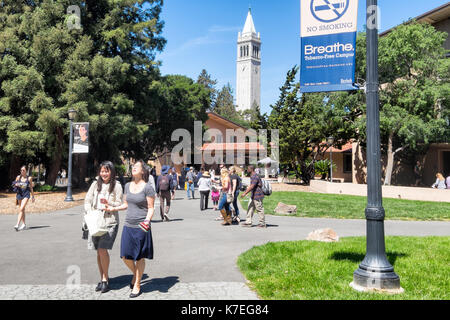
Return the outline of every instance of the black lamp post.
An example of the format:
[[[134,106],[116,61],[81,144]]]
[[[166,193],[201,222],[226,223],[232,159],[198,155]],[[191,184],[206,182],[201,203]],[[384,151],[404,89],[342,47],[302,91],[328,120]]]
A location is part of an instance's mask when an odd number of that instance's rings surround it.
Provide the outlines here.
[[[75,118],[77,113],[74,109],[70,108],[68,112],[68,115],[70,123],[70,133],[69,150],[68,171],[68,179],[67,192],[66,197],[64,201],[66,202],[70,202],[74,201],[72,195],[72,161],[73,141],[73,133],[72,122]]]
[[[332,172],[333,168],[332,155],[332,146],[334,143],[334,138],[335,137],[331,136],[327,138],[327,143],[330,147],[330,181],[332,184],[333,180],[333,176]]]
[[[367,111],[367,182],[368,188],[367,193],[368,203],[365,211],[366,219],[366,255],[359,267],[354,273],[351,286],[358,291],[363,291],[377,289],[400,293],[403,289],[400,286],[400,279],[387,259],[385,249],[385,242],[384,225],[385,213],[382,203],[381,170],[380,143],[380,132],[378,78],[378,17],[377,0],[366,0],[367,12],[367,74],[366,89]],[[373,17],[376,14],[376,19],[375,23],[369,23],[369,19]]]

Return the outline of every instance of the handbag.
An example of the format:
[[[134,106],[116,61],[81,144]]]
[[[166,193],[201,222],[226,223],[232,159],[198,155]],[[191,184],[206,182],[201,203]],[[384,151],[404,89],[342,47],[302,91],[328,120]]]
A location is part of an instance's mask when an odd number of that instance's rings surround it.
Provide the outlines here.
[[[95,207],[90,209],[84,216],[84,222],[86,225],[90,235],[93,237],[100,237],[108,232],[107,222],[104,216],[105,214],[103,210],[99,210],[96,208],[98,200],[98,192],[95,203]]]
[[[228,193],[226,194],[227,198],[227,203],[232,203],[234,200],[234,195],[232,193]]]

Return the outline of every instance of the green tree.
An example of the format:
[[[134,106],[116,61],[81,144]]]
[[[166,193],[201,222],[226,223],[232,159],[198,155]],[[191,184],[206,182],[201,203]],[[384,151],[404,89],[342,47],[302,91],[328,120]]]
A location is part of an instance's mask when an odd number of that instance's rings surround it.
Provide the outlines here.
[[[445,58],[444,42],[447,37],[446,33],[438,32],[430,24],[413,23],[397,27],[390,33],[380,39],[379,52],[380,88],[380,128],[383,148],[387,156],[387,162],[384,183],[390,185],[396,158],[404,151],[420,153],[426,152],[429,143],[442,142],[448,142],[449,125],[448,120],[448,112],[450,92],[450,62]],[[359,126],[361,138],[365,140],[365,115],[360,120]]]
[[[9,155],[12,163],[23,161],[36,161],[38,153],[44,152],[45,159],[41,159],[47,167],[47,183],[53,185],[65,154],[67,154],[68,128],[67,112],[70,107],[78,111],[77,121],[90,121],[90,156],[95,164],[107,159],[117,162],[122,151],[129,151],[131,146],[140,142],[149,130],[156,130],[165,124],[156,124],[151,84],[159,76],[158,63],[155,59],[155,53],[163,49],[165,42],[161,35],[163,24],[159,18],[163,0],[142,1],[111,0],[83,1],[45,0],[37,2],[31,1],[22,2],[7,0],[0,3],[0,109],[0,131],[3,137],[0,143]],[[68,28],[66,10],[71,5],[78,5],[81,10],[81,29]],[[151,122],[156,125],[149,128]]]
[[[280,89],[280,97],[276,104],[271,106],[272,111],[268,119],[268,129],[279,129],[280,162],[288,164],[296,172],[296,176],[301,178],[307,185],[314,176],[315,164],[319,157],[324,155],[328,147],[325,141],[328,136],[333,135],[335,139],[334,146],[343,146],[354,134],[353,122],[355,117],[352,106],[348,105],[349,100],[346,93],[331,93],[299,94],[299,83],[295,80],[299,68],[296,66],[287,73],[286,81]]]
[[[253,129],[255,130],[266,129],[267,127],[267,114],[261,114],[260,106],[254,101],[251,108],[252,109],[246,110],[242,113],[242,118],[248,122],[248,126]]]
[[[199,76],[198,75],[197,83],[203,85],[210,93],[210,105],[208,109],[209,110],[211,110],[215,102],[217,94],[217,91],[215,87],[217,84],[217,80],[215,79],[213,80],[210,74],[209,74],[204,68]]]
[[[151,130],[146,131],[142,139],[133,144],[131,144],[127,155],[137,158],[142,158],[146,159],[153,155],[153,151],[159,153],[170,150],[180,142],[171,142],[172,133],[177,129],[185,129],[189,131],[193,137],[194,131],[194,122],[199,121],[206,122],[207,118],[206,112],[210,104],[210,91],[202,85],[185,76],[177,75],[168,75],[152,82],[150,89],[151,95],[156,98],[152,103],[151,111],[153,114],[150,125]]]

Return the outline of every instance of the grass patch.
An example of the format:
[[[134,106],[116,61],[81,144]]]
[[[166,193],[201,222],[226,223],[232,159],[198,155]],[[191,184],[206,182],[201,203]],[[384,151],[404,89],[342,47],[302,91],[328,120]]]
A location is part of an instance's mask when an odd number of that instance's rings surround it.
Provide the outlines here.
[[[406,290],[403,294],[394,295],[367,293],[361,293],[352,289],[349,285],[353,280],[353,273],[362,261],[365,255],[365,237],[342,238],[338,243],[325,243],[313,241],[304,241],[269,243],[265,245],[253,248],[238,257],[238,266],[261,298],[265,300],[441,300],[450,300],[450,256],[448,252],[450,245],[450,237],[386,237],[386,250],[388,259],[393,266],[395,271],[400,277],[401,286]]]
[[[336,218],[349,219],[365,219],[365,209],[367,205],[367,197],[358,196],[311,193],[307,192],[273,192],[271,196],[265,197],[264,202],[265,214],[275,214],[274,211],[279,202],[297,206],[297,214],[294,216],[305,217]],[[382,203],[386,213],[386,219],[393,220],[421,220],[450,221],[450,203],[442,202],[431,202],[384,198]],[[244,209],[247,209],[248,203],[248,196],[245,200],[240,200]]]

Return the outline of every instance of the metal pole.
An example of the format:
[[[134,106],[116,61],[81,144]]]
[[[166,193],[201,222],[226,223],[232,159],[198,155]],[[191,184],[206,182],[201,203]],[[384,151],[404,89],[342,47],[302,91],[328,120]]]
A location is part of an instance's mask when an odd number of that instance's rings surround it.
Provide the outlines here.
[[[68,179],[67,192],[66,197],[64,201],[66,202],[70,202],[74,201],[72,195],[72,159],[73,139],[73,135],[72,120],[70,120],[70,132],[69,151],[68,171]]]
[[[332,159],[332,145],[330,148],[330,181],[332,184],[333,180],[332,165],[333,164]]]
[[[396,290],[400,289],[400,279],[387,259],[385,249],[385,242],[384,225],[385,213],[382,203],[381,170],[380,143],[380,132],[378,78],[378,17],[377,0],[366,0],[367,12],[367,90],[366,94],[367,106],[367,182],[368,188],[367,193],[368,203],[365,211],[366,219],[366,255],[359,267],[354,273],[352,287],[358,290],[375,289]],[[375,13],[377,21],[373,24],[369,24],[369,20]]]

